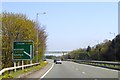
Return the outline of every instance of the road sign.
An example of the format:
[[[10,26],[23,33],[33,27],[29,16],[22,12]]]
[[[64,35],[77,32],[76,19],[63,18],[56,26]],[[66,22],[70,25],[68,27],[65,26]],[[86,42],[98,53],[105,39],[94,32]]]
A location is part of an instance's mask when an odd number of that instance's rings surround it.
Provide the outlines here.
[[[33,59],[33,42],[29,42],[31,41],[27,42],[14,42],[13,45],[13,59],[16,60],[29,60]]]

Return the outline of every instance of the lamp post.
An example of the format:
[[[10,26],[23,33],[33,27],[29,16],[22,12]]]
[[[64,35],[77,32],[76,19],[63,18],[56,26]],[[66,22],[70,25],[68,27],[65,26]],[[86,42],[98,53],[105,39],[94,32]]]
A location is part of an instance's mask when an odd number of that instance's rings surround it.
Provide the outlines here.
[[[115,33],[109,32],[110,34],[114,35],[115,38],[116,34]]]
[[[38,64],[38,29],[39,31],[38,26],[38,18],[39,14],[46,14],[46,12],[42,12],[44,13],[37,13],[36,16],[36,26],[37,32],[36,36],[37,40],[36,49],[36,61]]]
[[[115,38],[114,40],[114,46],[115,56],[115,60],[116,62],[116,57],[117,57],[116,53],[115,42]],[[108,32],[113,35],[114,35],[114,39],[116,36],[116,34],[111,32]]]

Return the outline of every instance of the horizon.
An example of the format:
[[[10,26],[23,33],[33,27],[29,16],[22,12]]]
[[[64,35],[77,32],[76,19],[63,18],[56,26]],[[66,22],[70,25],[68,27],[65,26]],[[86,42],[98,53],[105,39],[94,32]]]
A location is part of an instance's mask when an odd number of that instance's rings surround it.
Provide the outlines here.
[[[117,22],[118,14],[118,6],[116,2],[100,2],[102,3],[96,2],[71,2],[73,3],[65,2],[32,2],[34,3],[28,2],[3,2],[2,5],[2,11],[4,11],[16,13],[21,13],[27,15],[28,18],[35,21],[37,12],[45,12],[48,14],[44,15],[39,15],[38,19],[41,26],[45,26],[46,28],[46,32],[48,35],[47,46],[47,50],[65,50],[69,51],[81,48],[87,48],[87,46],[91,46],[92,47],[102,42],[106,39],[111,40],[115,37],[113,34],[109,34],[109,32],[115,33],[117,36],[118,32],[118,20]]]

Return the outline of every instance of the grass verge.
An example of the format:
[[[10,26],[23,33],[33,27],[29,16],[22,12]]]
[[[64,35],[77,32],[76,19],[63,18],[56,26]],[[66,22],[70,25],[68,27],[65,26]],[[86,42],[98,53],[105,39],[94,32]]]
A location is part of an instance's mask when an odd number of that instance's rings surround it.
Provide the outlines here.
[[[40,65],[35,66],[27,68],[26,68],[23,70],[20,69],[15,72],[14,71],[6,72],[5,71],[4,75],[0,76],[0,80],[2,80],[4,78],[15,78],[21,75],[22,74],[29,73],[27,72],[35,71],[41,69],[47,65],[47,62],[43,62],[43,60]]]

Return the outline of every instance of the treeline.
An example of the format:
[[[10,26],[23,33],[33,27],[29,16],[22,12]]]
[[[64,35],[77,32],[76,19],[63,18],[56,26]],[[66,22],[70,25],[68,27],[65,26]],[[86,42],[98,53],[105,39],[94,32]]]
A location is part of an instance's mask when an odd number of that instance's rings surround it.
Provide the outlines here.
[[[85,60],[93,60],[108,61],[120,61],[120,34],[116,36],[112,41],[110,40],[106,40],[102,43],[96,45],[92,47],[88,46],[87,48],[83,49],[82,48],[75,50],[71,51],[69,54],[62,56],[66,59],[70,59]]]
[[[13,42],[16,41],[27,41],[32,40],[34,43],[34,57],[33,62],[36,62],[36,53],[37,37],[36,39],[37,29],[38,31],[38,60],[40,61],[44,54],[46,49],[46,42],[47,36],[45,30],[45,28],[40,26],[41,25],[37,25],[40,27],[36,27],[37,22],[34,21],[27,18],[27,16],[23,14],[18,14],[6,12],[3,12],[1,18],[2,16],[2,68],[9,67],[13,66],[13,61],[12,57],[13,49],[12,51]],[[26,60],[25,63],[26,64],[27,64],[30,62]]]
[[[55,59],[57,57],[52,55],[48,55],[44,57],[47,59]]]

